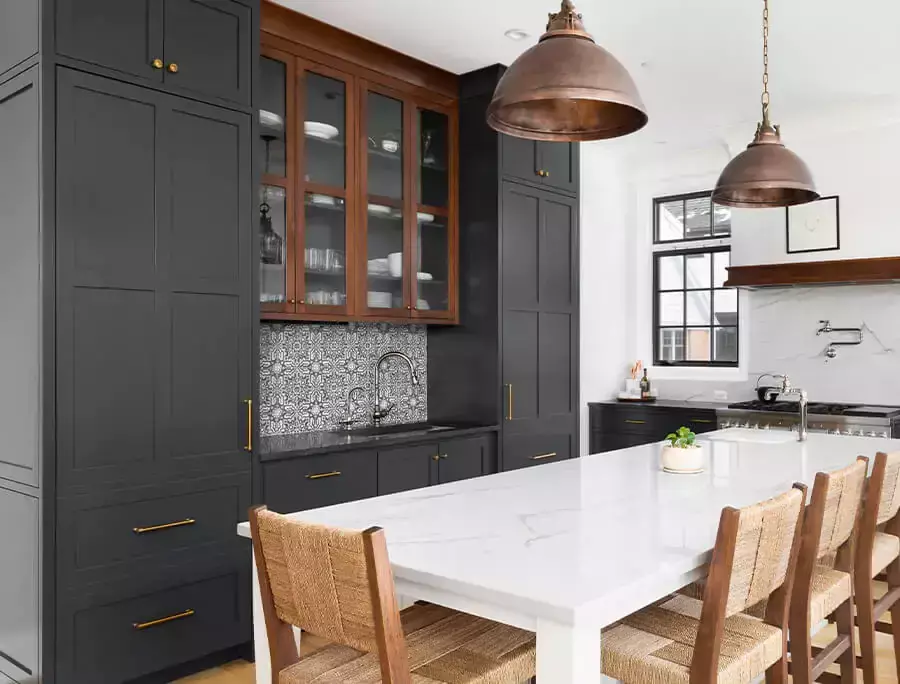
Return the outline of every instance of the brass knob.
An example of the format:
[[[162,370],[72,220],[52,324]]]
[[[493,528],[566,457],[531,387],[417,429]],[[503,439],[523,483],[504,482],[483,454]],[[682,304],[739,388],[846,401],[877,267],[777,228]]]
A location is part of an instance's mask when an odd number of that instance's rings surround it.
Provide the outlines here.
[[[409,305],[407,305],[406,308],[407,310],[411,310],[413,308]]]
[[[537,176],[543,177],[543,170],[536,170],[535,172]]]
[[[305,299],[301,299],[300,301],[299,299],[299,303],[302,305],[305,304]]]
[[[544,171],[544,176],[545,178],[549,178],[550,176],[550,172],[548,171]]]
[[[167,68],[169,72],[174,74],[178,72],[179,68],[177,64],[173,62],[169,64]]]
[[[290,299],[289,302],[291,304],[296,304],[296,300],[294,299]]]
[[[440,455],[435,454],[432,458],[435,461],[439,461],[440,459]]]
[[[162,59],[157,58],[152,60],[151,64],[152,68],[159,70],[163,68],[164,64]]]

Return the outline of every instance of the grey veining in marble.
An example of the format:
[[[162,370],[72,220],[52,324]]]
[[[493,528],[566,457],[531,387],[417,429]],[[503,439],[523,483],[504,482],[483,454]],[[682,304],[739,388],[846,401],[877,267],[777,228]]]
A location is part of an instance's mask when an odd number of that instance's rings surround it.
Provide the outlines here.
[[[427,334],[425,326],[379,324],[275,324],[260,325],[260,433],[266,436],[338,429],[340,420],[347,418],[347,396],[350,389],[360,385],[364,392],[356,393],[352,416],[363,425],[371,423],[374,398],[374,364],[387,351],[402,351],[413,360],[419,379],[418,387],[411,384],[407,365],[398,359],[389,359],[382,365],[382,397],[395,405],[383,424],[422,422],[427,420]]]

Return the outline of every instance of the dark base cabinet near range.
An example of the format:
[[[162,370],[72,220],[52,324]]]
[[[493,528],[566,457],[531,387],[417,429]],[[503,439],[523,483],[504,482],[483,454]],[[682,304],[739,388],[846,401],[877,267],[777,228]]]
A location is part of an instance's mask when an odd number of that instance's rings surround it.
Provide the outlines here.
[[[234,532],[251,503],[258,306],[254,288],[256,264],[253,81],[259,49],[259,0],[6,0],[0,4],[0,215],[13,230],[0,230],[0,318],[17,323],[0,334],[0,376],[4,381],[0,426],[6,442],[0,461],[0,680],[25,684],[112,684],[173,681],[208,662],[234,659],[251,640],[249,547]]]
[[[454,437],[452,433],[433,435],[425,441],[421,437],[404,443],[381,447],[362,447],[339,451],[316,451],[309,453],[288,452],[264,455],[262,464],[263,502],[273,510],[285,513],[322,507],[376,496],[396,493],[476,477],[496,471],[496,431],[489,431]]]
[[[597,453],[657,442],[665,439],[667,435],[684,426],[699,434],[716,430],[716,410],[707,404],[695,407],[689,402],[661,402],[641,405],[615,402],[589,404],[590,436],[590,453]]]

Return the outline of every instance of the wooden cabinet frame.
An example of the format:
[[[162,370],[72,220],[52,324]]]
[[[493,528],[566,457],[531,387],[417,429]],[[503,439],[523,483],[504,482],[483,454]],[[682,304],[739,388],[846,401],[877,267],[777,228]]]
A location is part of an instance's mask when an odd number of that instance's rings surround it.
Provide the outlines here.
[[[264,1],[262,15],[261,54],[286,64],[286,179],[263,174],[261,183],[286,189],[286,302],[261,304],[261,318],[271,320],[314,321],[375,321],[453,324],[458,322],[459,251],[458,246],[458,115],[454,76]],[[377,93],[403,102],[403,201],[373,196],[376,202],[402,209],[404,218],[404,261],[403,304],[402,308],[369,309],[367,302],[368,280],[367,265],[368,173],[367,92]],[[346,130],[345,189],[306,182],[302,173],[306,140],[303,128],[304,78],[309,71],[346,83]],[[305,195],[311,191],[345,199],[346,281],[347,300],[344,306],[311,305],[306,302],[304,249],[305,245]],[[417,310],[418,223],[416,214],[421,210],[447,219],[448,310]],[[448,122],[448,206],[444,208],[418,204],[418,118],[421,108],[446,115]],[[335,33],[336,39],[326,46],[332,54],[323,51],[322,31]]]

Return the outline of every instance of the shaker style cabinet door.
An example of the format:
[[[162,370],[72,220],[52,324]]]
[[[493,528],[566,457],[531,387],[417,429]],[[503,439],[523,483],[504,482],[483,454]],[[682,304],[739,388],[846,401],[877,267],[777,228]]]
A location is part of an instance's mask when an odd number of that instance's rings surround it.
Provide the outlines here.
[[[511,183],[504,183],[502,199],[502,362],[504,406],[503,439],[503,460],[507,467],[512,454],[524,466],[577,454],[577,347],[578,343],[577,260],[577,200]],[[554,443],[541,447],[530,437],[554,435]]]
[[[536,141],[516,137],[500,133],[501,145],[501,156],[502,174],[506,177],[516,178],[533,183],[539,182],[540,178],[539,174],[538,145]]]
[[[537,143],[539,160],[540,180],[544,186],[574,193],[578,190],[579,145],[570,143],[541,141]]]
[[[129,75],[162,83],[164,63],[162,32],[163,8],[161,0],[56,0],[56,26],[57,50],[60,54]]]
[[[203,96],[234,102],[245,105],[250,104],[252,11],[249,6],[230,0],[164,0],[164,76],[166,84],[181,89],[189,90]]]
[[[250,232],[243,229],[250,218],[250,117],[87,74],[60,68],[58,75],[58,107],[68,115],[60,119],[57,134],[57,224],[58,228],[57,341],[58,480],[60,488],[141,481],[215,467],[221,470],[249,467],[246,398],[250,397],[251,288],[250,283]]]

